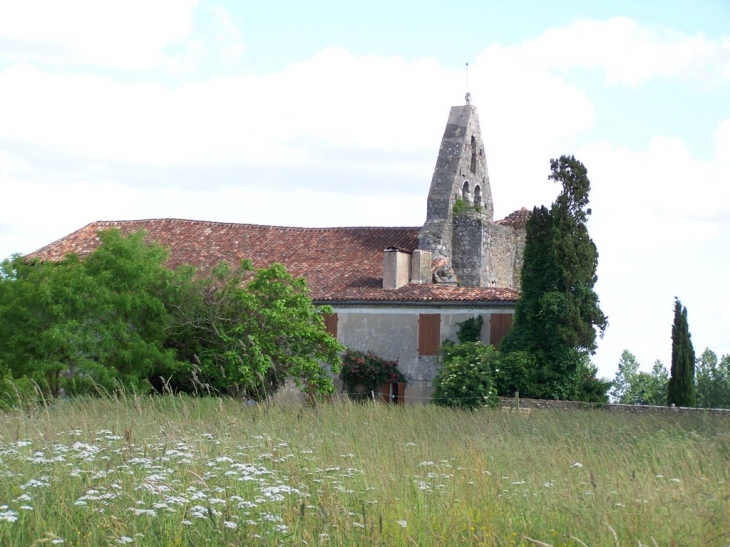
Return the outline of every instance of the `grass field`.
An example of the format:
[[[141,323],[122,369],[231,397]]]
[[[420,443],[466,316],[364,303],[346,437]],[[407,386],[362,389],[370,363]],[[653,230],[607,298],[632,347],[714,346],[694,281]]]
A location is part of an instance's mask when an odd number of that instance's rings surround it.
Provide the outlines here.
[[[730,420],[708,416],[651,416],[610,414],[599,411],[534,411],[529,415],[502,414],[494,411],[460,412],[434,407],[403,408],[379,404],[331,404],[315,408],[247,407],[233,400],[162,397],[66,401],[32,410],[0,413],[0,545],[302,545],[622,545],[728,545],[730,541]]]

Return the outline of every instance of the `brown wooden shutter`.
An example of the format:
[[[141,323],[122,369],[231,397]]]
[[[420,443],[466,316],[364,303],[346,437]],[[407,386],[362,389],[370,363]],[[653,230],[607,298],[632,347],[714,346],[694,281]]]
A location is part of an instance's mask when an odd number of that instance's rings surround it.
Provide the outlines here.
[[[405,392],[406,384],[402,382],[398,382],[397,404],[405,405]]]
[[[437,355],[440,342],[440,314],[419,314],[419,347],[418,352],[419,356]]]
[[[325,326],[325,330],[335,338],[337,338],[338,331],[337,329],[338,319],[338,315],[339,314],[335,313],[330,315],[328,314],[323,315]]]
[[[512,321],[512,314],[491,314],[490,319],[490,343],[498,350],[502,340],[511,327]]]
[[[382,399],[385,403],[389,403],[390,401],[390,383],[386,383],[381,386],[381,395]]]

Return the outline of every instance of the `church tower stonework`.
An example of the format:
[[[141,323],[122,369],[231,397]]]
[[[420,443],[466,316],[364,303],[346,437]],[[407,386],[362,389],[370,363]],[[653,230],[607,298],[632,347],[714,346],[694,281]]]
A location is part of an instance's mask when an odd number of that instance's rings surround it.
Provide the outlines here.
[[[503,221],[495,222],[492,195],[477,109],[467,99],[467,105],[452,107],[441,143],[428,197],[426,222],[418,235],[418,249],[429,251],[432,257],[433,282],[460,286],[520,288],[519,278],[524,244],[524,222],[513,222],[516,212]]]

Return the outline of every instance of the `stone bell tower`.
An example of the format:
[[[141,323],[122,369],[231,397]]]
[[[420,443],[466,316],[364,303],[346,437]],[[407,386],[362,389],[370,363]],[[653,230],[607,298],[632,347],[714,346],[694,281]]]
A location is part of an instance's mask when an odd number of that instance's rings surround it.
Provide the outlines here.
[[[465,105],[452,107],[441,143],[427,201],[427,220],[419,234],[419,249],[430,251],[434,262],[434,282],[472,286],[487,286],[494,285],[487,280],[487,251],[484,240],[486,226],[493,225],[493,203],[477,108],[471,104],[468,93]]]

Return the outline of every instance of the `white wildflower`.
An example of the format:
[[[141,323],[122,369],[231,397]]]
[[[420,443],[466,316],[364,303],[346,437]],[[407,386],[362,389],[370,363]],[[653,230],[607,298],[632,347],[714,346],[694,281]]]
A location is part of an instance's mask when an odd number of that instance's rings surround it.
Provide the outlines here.
[[[402,528],[406,528],[407,526],[407,521],[403,520],[399,521],[397,521],[397,524]]]
[[[234,522],[228,521],[224,521],[224,526],[225,528],[234,529],[234,530],[238,528],[238,524]]]
[[[11,510],[5,511],[0,511],[0,522],[5,521],[10,522],[14,522],[18,520],[18,513]],[[7,509],[7,506],[3,506],[1,507]]]
[[[583,466],[583,464],[579,462],[574,462],[571,467],[576,468],[582,468]]]

